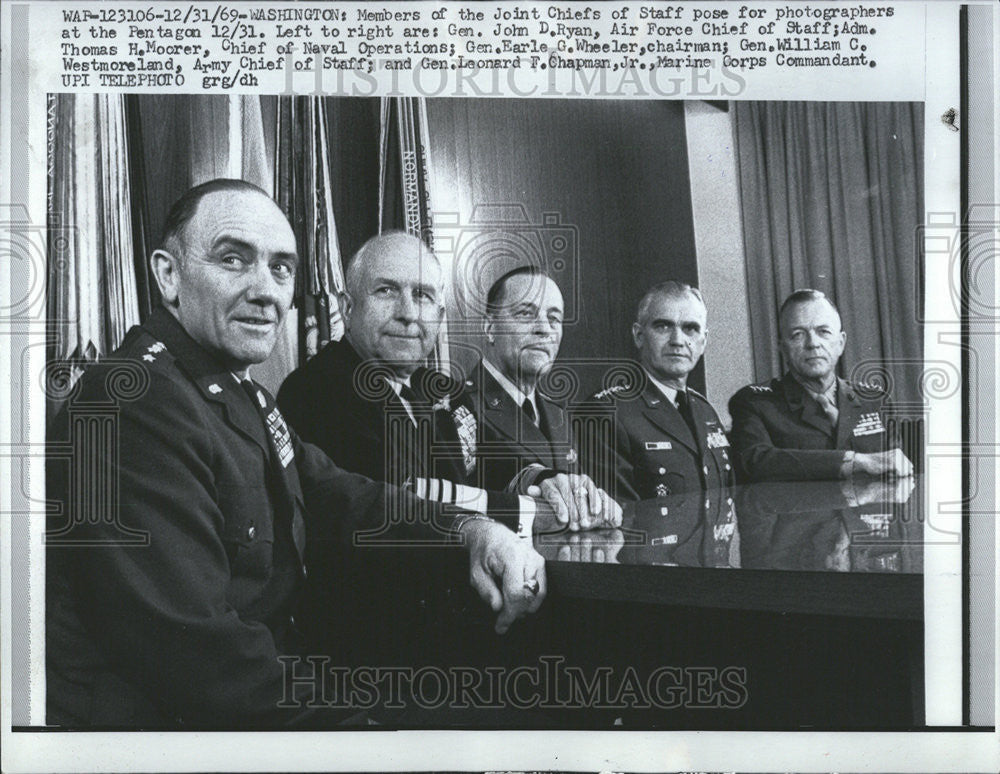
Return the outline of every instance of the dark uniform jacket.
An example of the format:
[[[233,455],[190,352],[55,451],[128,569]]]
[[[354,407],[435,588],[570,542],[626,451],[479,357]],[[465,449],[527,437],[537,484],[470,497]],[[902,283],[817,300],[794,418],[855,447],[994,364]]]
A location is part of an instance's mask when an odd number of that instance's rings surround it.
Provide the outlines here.
[[[269,395],[257,386],[258,407],[229,371],[199,346],[167,311],[158,308],[144,325],[131,329],[117,352],[87,371],[54,427],[46,472],[53,504],[47,541],[46,620],[48,723],[64,725],[148,726],[273,724],[305,720],[312,710],[277,706],[286,694],[279,655],[297,650],[293,614],[305,577],[305,546],[349,545],[359,530],[381,530],[402,501],[420,516],[414,523],[391,525],[398,537],[440,536],[451,521],[440,509],[337,467],[323,453],[288,430]],[[299,684],[291,698],[304,691],[313,690]]]
[[[570,473],[578,471],[578,455],[573,444],[571,423],[565,407],[536,389],[535,396],[539,421],[537,426],[526,417],[522,410],[494,377],[480,363],[465,383],[466,394],[472,402],[479,422],[479,453],[482,485],[489,489],[518,488],[522,491],[535,479],[541,470]]]
[[[331,342],[286,378],[277,395],[278,405],[292,427],[305,440],[317,445],[344,469],[399,486],[420,477],[441,479],[457,484],[480,485],[477,467],[477,426],[474,407],[463,392],[463,384],[439,372],[420,367],[411,375],[410,384],[418,399],[410,405],[417,426],[388,382],[389,368],[375,360],[363,361],[348,341]],[[451,548],[396,544],[392,535],[374,536],[371,547],[342,548],[339,552],[310,555],[311,581],[303,602],[302,623],[310,646],[352,663],[399,665],[420,662],[434,649],[442,618],[450,614],[449,596],[461,597],[465,586],[464,568],[454,565],[464,559]],[[517,495],[494,492],[487,495],[489,514],[517,530],[518,510]],[[345,614],[337,621],[321,614],[331,606]]]
[[[706,398],[692,389],[687,389],[692,415],[698,432],[695,438],[678,410],[647,377],[644,384],[617,385],[594,396],[594,403],[613,405],[613,430],[607,448],[599,448],[589,459],[588,465],[597,484],[604,487],[619,501],[642,500],[682,492],[725,489],[734,482],[734,474],[728,441],[719,417]],[[709,493],[707,508],[715,508]]]
[[[767,383],[745,386],[731,398],[729,406],[733,421],[731,436],[741,480],[752,481],[779,480],[818,480],[839,478],[846,450],[868,453],[889,449],[887,429],[883,423],[886,406],[885,396],[868,397],[873,392],[867,385],[863,395],[852,383],[838,378],[837,397],[838,421],[835,427],[818,403],[789,372]]]
[[[386,380],[390,370],[374,361],[364,362],[347,341],[333,341],[287,377],[278,392],[277,401],[285,417],[302,438],[316,444],[343,468],[398,485],[417,477],[434,477],[465,484],[475,470],[475,424],[471,407],[462,397],[462,384],[439,372],[419,367],[411,376],[411,387],[426,401],[410,406],[425,435],[420,440],[410,435],[414,425],[403,404]]]

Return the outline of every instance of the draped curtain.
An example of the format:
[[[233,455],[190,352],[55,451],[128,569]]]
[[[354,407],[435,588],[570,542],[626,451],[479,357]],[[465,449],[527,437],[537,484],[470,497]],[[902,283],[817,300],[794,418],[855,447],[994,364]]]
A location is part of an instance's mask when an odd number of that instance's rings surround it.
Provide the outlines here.
[[[48,201],[49,241],[47,297],[50,326],[49,361],[80,366],[106,355],[120,343],[127,329],[139,321],[131,209],[132,195],[129,146],[124,98],[119,95],[85,95],[63,94],[48,97]]]
[[[921,282],[917,229],[923,216],[922,107],[915,103],[847,103],[733,102],[732,106],[737,145],[755,375],[761,381],[781,373],[777,313],[781,301],[796,288],[810,287],[823,291],[839,306],[848,338],[841,365],[845,376],[886,373],[893,384],[893,397],[907,402],[917,400],[922,347],[920,326]]]

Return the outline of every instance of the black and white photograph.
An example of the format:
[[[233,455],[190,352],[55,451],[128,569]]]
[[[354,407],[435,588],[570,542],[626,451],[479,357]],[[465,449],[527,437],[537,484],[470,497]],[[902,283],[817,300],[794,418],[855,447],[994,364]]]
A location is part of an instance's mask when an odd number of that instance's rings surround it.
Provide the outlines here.
[[[540,728],[913,728],[923,721],[920,254],[923,112],[919,103],[742,103],[52,95],[50,105],[50,217],[68,236],[50,256],[48,294],[53,323],[51,447],[46,476],[57,511],[47,536],[47,723],[72,727],[280,727],[285,723]]]
[[[823,732],[848,741],[842,771],[890,738],[934,746],[932,731],[995,735],[995,537],[992,475],[995,388],[983,348],[996,326],[988,300],[995,267],[995,207],[980,206],[988,155],[962,134],[978,108],[928,75],[923,98],[844,97],[837,84],[754,99],[754,92],[665,98],[596,94],[444,94],[381,87],[357,96],[300,87],[268,90],[213,66],[208,40],[185,84],[96,80],[109,46],[136,46],[64,13],[63,27],[94,38],[65,47],[62,67],[94,81],[40,78],[32,89],[31,162],[9,170],[30,169],[33,211],[8,251],[31,253],[29,303],[9,305],[12,379],[33,382],[11,424],[6,469],[27,503],[9,507],[8,686],[5,733],[75,746],[150,737],[167,746],[193,738],[185,766],[274,765],[282,732],[307,731],[319,747],[288,760],[288,767],[457,768],[436,746],[481,745],[482,768],[494,768],[488,749],[516,747],[504,767],[560,767],[544,746],[614,740],[590,768],[656,767],[658,747],[686,732],[728,732],[718,739],[775,739],[774,770],[825,770]],[[569,70],[601,5],[669,26],[643,42],[688,36],[670,24],[694,12],[705,36],[744,36],[738,3],[685,7],[571,3],[548,9],[548,67]],[[533,23],[531,6],[402,3],[417,10],[358,10],[358,32],[375,55],[388,53],[391,26],[446,12],[471,25],[497,18],[498,41]],[[220,45],[251,77],[270,51],[240,8],[192,3],[193,21],[237,30]],[[979,44],[968,17],[996,24],[995,13],[964,6],[942,71],[968,77]],[[294,64],[325,17],[320,11],[277,37]],[[85,769],[171,767],[164,760],[99,757]],[[241,763],[195,755],[215,738]],[[146,18],[108,19],[140,42]],[[374,758],[330,760],[318,752],[339,746]],[[491,56],[508,44],[468,43],[456,51]],[[775,54],[745,43],[738,68]],[[481,28],[454,26],[450,46]],[[162,24],[182,22],[165,3]],[[894,760],[911,771],[915,751]]]

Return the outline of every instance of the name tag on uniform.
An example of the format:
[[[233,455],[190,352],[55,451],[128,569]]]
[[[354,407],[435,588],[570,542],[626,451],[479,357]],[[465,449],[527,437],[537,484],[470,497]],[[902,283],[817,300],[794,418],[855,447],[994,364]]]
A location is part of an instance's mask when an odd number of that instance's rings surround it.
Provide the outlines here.
[[[728,447],[729,445],[728,440],[724,432],[720,429],[717,429],[707,435],[707,445],[709,449]]]
[[[861,436],[886,432],[878,412],[870,412],[861,414],[858,422],[853,429],[853,436]]]
[[[661,450],[668,450],[672,449],[672,444],[668,441],[661,441],[659,442],[645,442],[645,449],[650,451]]]

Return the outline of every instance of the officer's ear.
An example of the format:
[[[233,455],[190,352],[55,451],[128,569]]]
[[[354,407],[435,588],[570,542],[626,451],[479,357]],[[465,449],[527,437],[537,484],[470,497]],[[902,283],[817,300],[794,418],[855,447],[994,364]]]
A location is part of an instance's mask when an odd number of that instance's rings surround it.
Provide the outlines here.
[[[639,322],[633,322],[632,327],[632,334],[634,343],[637,349],[641,348],[641,337],[642,327]]]
[[[338,294],[338,302],[341,315],[344,321],[345,329],[349,328],[350,317],[353,307],[353,301],[349,292],[345,289],[344,291]]]
[[[483,319],[483,333],[487,341],[491,344],[493,344],[495,340],[495,335],[493,331],[494,323],[493,319],[487,314]]]
[[[150,257],[150,266],[165,304],[169,306],[174,307],[178,305],[180,274],[182,270],[181,259],[172,253],[162,249],[156,249]]]

